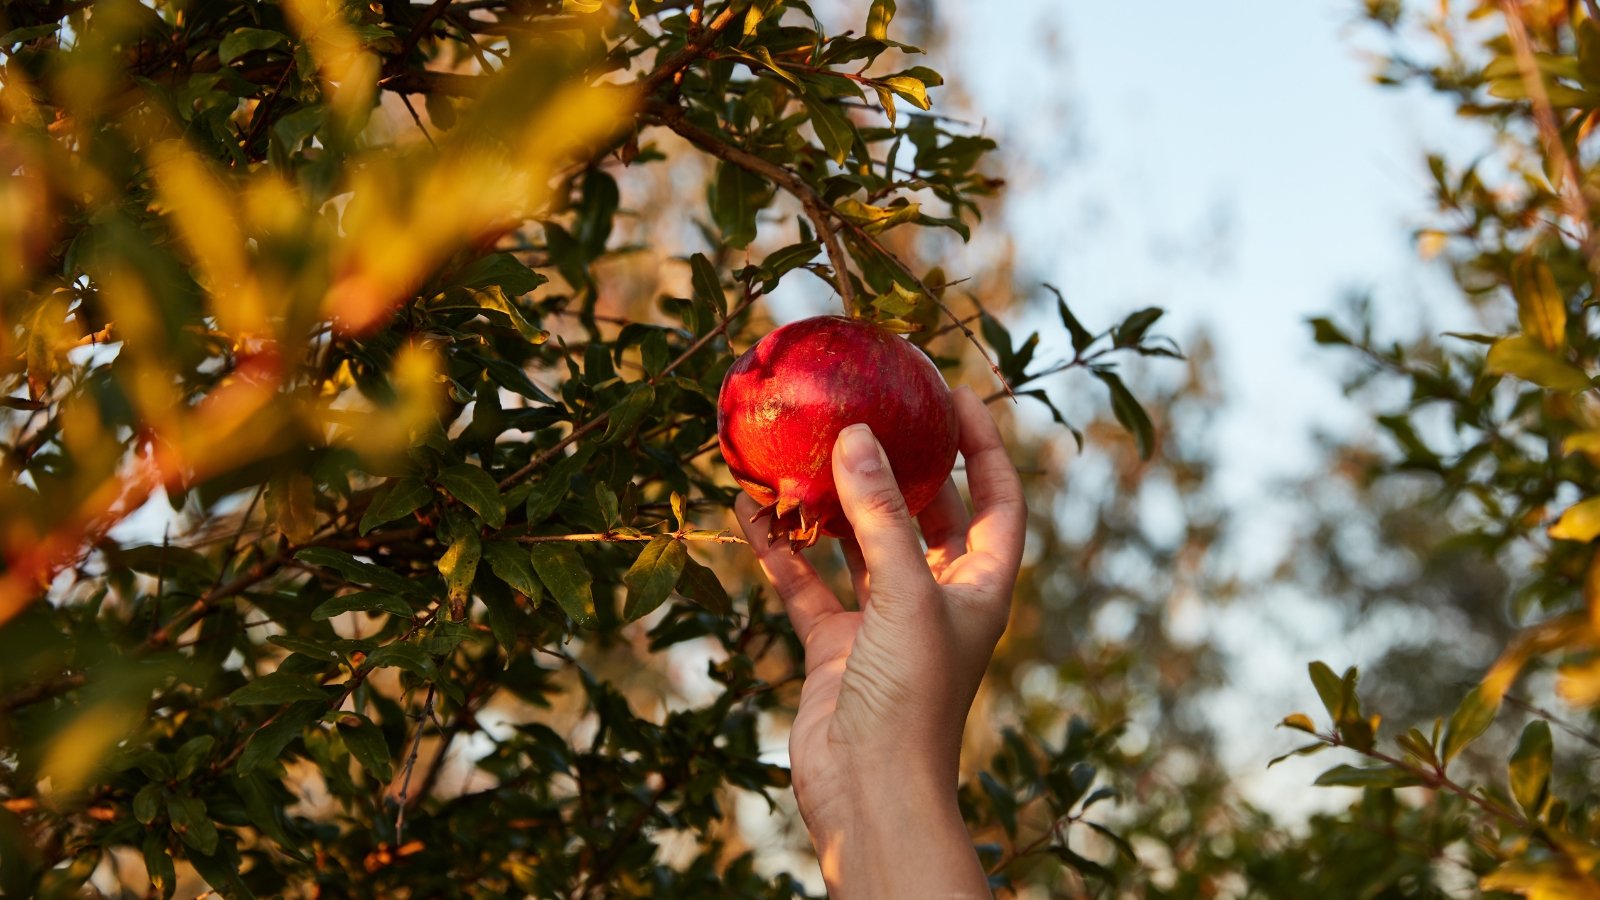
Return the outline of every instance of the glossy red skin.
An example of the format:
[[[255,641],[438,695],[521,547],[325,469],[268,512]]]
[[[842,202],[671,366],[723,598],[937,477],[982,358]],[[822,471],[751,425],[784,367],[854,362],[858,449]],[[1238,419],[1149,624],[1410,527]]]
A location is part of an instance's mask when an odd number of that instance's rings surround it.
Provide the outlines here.
[[[823,315],[777,328],[735,361],[725,377],[719,397],[718,428],[722,453],[735,479],[761,505],[775,504],[773,534],[784,534],[801,547],[815,541],[817,522],[823,534],[839,537],[853,534],[839,503],[832,476],[831,453],[839,431],[854,423],[866,423],[880,442],[913,516],[932,501],[952,471],[957,448],[957,427],[949,387],[929,358],[910,342],[865,320]]]

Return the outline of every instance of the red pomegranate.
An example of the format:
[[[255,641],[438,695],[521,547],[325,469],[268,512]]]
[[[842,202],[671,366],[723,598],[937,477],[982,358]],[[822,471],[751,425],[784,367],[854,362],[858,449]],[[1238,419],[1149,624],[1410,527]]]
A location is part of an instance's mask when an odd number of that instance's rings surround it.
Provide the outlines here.
[[[832,476],[831,455],[839,431],[852,424],[866,423],[882,445],[912,516],[932,501],[951,472],[957,448],[957,427],[949,388],[932,362],[912,343],[866,320],[824,315],[799,321],[773,330],[734,362],[724,379],[719,396],[718,423],[721,450],[734,478],[763,507],[751,521],[770,515],[769,537],[786,536],[794,550],[814,544],[820,534],[844,537],[853,533],[840,505]]]

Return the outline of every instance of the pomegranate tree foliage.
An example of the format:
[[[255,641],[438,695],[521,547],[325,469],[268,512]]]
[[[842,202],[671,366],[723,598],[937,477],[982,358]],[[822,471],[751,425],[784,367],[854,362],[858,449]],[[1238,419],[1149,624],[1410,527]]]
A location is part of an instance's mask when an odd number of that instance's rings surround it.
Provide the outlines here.
[[[0,186],[0,423],[6,476],[0,498],[0,893],[75,897],[89,878],[163,896],[200,879],[224,896],[787,896],[801,891],[789,877],[762,871],[728,813],[741,794],[786,804],[787,770],[760,753],[796,699],[800,649],[779,607],[724,544],[733,489],[715,454],[715,390],[734,353],[769,327],[764,301],[778,287],[833,294],[846,308],[909,334],[953,370],[964,353],[994,389],[965,321],[954,321],[958,277],[918,260],[910,234],[968,234],[998,182],[984,163],[992,141],[927,109],[941,77],[895,36],[893,0],[860,3],[850,29],[831,32],[799,1],[131,2],[7,4],[0,12],[4,181]],[[1046,859],[1055,876],[1107,883],[1121,839],[1100,820],[1114,793],[1099,768],[1117,734],[1112,720],[1008,732],[994,767],[963,794],[996,880]],[[1043,378],[1076,367],[1100,380],[1114,415],[1152,455],[1155,426],[1116,373],[1123,356],[1175,356],[1146,309],[1096,334],[1059,302],[1060,332],[1016,341],[992,316],[977,321],[992,367],[1030,400],[1050,401]],[[673,200],[634,208],[622,186],[647,167],[672,167]],[[1017,810],[1048,810],[1047,828],[1018,840]],[[707,678],[689,703],[676,658]],[[670,237],[692,248],[673,261],[647,241]]]

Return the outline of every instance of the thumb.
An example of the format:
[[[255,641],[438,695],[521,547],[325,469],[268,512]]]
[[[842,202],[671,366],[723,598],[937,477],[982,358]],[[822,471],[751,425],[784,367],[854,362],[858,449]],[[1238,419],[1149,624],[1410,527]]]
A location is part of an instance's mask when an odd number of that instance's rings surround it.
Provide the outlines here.
[[[875,597],[882,597],[886,593],[902,597],[921,590],[932,590],[935,586],[906,504],[881,446],[866,424],[854,424],[842,430],[837,438],[832,458],[834,480],[845,516],[850,522],[871,579]]]

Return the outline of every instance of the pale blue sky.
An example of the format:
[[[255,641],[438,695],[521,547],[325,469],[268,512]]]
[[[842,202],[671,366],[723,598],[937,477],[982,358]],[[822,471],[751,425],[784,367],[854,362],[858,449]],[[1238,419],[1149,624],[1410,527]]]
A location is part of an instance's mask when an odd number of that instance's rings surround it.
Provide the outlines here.
[[[1058,284],[1084,320],[1100,325],[1147,304],[1169,309],[1164,331],[1183,339],[1202,327],[1213,337],[1229,406],[1216,437],[1222,465],[1218,487],[1243,526],[1228,563],[1260,566],[1274,559],[1291,524],[1292,498],[1281,496],[1283,479],[1316,466],[1311,437],[1315,428],[1347,434],[1365,426],[1338,391],[1339,354],[1314,346],[1304,319],[1338,309],[1343,294],[1370,288],[1385,324],[1397,331],[1462,327],[1467,314],[1440,265],[1421,262],[1410,237],[1430,211],[1424,153],[1443,149],[1460,159],[1483,147],[1485,139],[1424,93],[1379,88],[1372,81],[1373,64],[1359,49],[1380,47],[1376,30],[1359,24],[1356,0],[1232,0],[1126,3],[1079,0],[946,0],[937,7],[954,32],[953,59],[937,61],[985,118],[984,131],[999,139],[1012,181],[1005,225],[1017,242],[1023,276]],[[1268,727],[1288,711],[1319,708],[1303,672],[1308,659],[1324,658],[1337,667],[1357,662],[1359,640],[1338,633],[1330,611],[1284,596],[1273,601],[1205,610],[1210,632],[1234,656],[1234,686],[1215,699],[1214,716],[1224,726],[1225,752],[1248,796],[1283,812],[1346,802],[1343,792],[1308,788],[1323,759],[1263,769],[1290,739]]]

